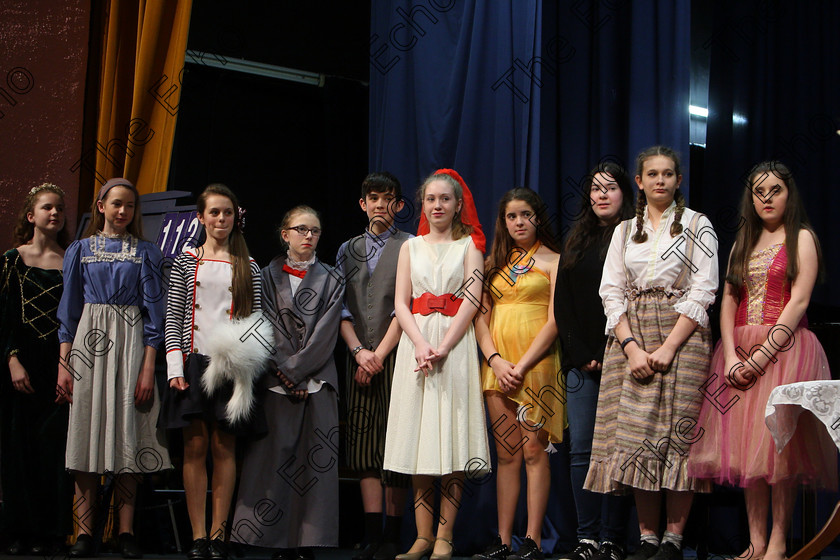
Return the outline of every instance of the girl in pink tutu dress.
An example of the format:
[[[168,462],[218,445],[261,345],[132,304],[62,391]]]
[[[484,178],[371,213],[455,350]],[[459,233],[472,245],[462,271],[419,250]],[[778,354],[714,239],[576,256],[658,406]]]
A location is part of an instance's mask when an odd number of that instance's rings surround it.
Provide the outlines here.
[[[766,404],[773,387],[794,382],[831,379],[825,354],[815,335],[807,329],[806,311],[815,282],[823,271],[818,240],[811,228],[791,172],[781,162],[765,162],[753,167],[741,204],[742,225],[732,249],[721,309],[721,339],[714,353],[710,378],[701,390],[705,396],[696,434],[699,439],[691,448],[689,475],[744,488],[750,534],[750,548],[741,556],[777,560],[785,558],[785,543],[795,499],[793,490],[798,481],[827,487],[836,485],[836,450],[828,435],[811,414],[803,414],[789,444],[779,454],[764,421]],[[768,539],[766,520],[772,487],[772,528]]]

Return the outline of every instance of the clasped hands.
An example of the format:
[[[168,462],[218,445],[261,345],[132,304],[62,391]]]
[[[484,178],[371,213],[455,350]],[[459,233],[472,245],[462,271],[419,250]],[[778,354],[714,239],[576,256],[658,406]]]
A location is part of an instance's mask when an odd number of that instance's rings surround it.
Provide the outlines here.
[[[369,386],[374,375],[380,372],[385,368],[381,357],[373,351],[366,349],[362,349],[356,354],[355,359],[358,366],[354,378],[355,382],[361,386]]]
[[[425,376],[428,376],[436,362],[444,359],[449,354],[449,348],[442,346],[436,349],[424,341],[424,343],[415,347],[415,359],[417,363],[417,368],[413,371],[418,372],[423,372]]]
[[[519,364],[514,364],[504,358],[500,355],[496,355],[491,361],[490,366],[496,377],[500,388],[506,393],[517,389],[523,382],[525,373]]]
[[[309,394],[307,389],[295,389],[295,384],[284,374],[280,371],[277,371],[276,375],[286,388],[289,396],[294,400],[299,401],[305,400]]]
[[[677,350],[666,343],[653,352],[649,353],[641,349],[635,342],[631,342],[626,349],[631,374],[635,379],[640,380],[645,379],[653,375],[657,372],[664,373],[669,369]]]
[[[756,380],[765,373],[764,368],[769,360],[766,359],[766,355],[762,352],[757,350],[746,360],[740,360],[736,357],[725,358],[725,370],[723,374],[725,383],[735,388],[742,390],[746,390],[753,386]],[[760,359],[764,363],[759,363]]]

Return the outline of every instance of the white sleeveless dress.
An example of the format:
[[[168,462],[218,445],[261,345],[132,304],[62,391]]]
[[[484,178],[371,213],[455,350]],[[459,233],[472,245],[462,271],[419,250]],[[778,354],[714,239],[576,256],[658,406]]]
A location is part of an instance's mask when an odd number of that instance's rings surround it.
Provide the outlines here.
[[[384,469],[402,473],[439,476],[465,470],[468,477],[486,474],[490,469],[488,444],[477,347],[473,324],[467,330],[445,359],[436,363],[428,376],[418,371],[414,355],[415,346],[404,332],[397,351],[386,437]],[[421,236],[406,242],[410,254],[412,297],[417,298],[427,292],[437,295],[459,292],[464,285],[464,263],[467,251],[472,244],[470,236],[448,243],[430,244]],[[428,315],[415,314],[414,318],[420,331],[433,348],[440,344],[453,318],[434,312]],[[474,305],[465,298],[462,305]]]

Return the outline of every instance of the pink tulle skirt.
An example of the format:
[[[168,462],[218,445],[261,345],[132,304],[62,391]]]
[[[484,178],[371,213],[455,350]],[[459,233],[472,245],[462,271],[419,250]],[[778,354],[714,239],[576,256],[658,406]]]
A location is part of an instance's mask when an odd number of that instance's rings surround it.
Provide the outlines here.
[[[725,366],[722,346],[719,341],[714,352],[709,380],[702,389],[704,399],[695,433],[702,429],[702,436],[690,447],[689,474],[697,478],[710,479],[717,483],[746,487],[763,480],[770,484],[787,481],[835,489],[837,483],[836,448],[823,425],[809,412],[802,412],[792,438],[779,454],[770,431],[765,424],[765,408],[771,391],[777,386],[796,382],[831,379],[825,353],[815,335],[807,328],[798,328],[789,349],[775,352],[776,363],[770,362],[753,386],[743,391],[725,384]],[[772,326],[748,325],[734,328],[735,345],[749,354],[750,349],[765,342]]]

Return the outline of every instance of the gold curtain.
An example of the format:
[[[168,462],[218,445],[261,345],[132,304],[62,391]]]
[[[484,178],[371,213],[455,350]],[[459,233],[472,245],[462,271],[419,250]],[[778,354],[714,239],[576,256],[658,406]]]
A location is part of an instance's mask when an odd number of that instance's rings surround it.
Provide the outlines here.
[[[100,183],[113,177],[122,176],[133,182],[141,194],[166,191],[181,87],[192,0],[108,0],[106,4],[107,13],[104,22],[97,129],[96,168],[95,178]]]

